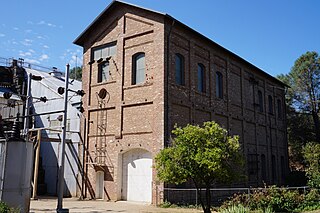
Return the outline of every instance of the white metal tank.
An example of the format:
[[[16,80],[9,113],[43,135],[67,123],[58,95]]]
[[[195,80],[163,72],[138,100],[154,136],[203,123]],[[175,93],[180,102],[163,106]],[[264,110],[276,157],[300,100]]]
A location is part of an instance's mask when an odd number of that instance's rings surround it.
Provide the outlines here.
[[[20,139],[16,140],[10,140],[0,139],[0,200],[8,204],[10,207],[19,208],[21,212],[29,212],[31,192],[31,181],[33,161],[33,144]]]

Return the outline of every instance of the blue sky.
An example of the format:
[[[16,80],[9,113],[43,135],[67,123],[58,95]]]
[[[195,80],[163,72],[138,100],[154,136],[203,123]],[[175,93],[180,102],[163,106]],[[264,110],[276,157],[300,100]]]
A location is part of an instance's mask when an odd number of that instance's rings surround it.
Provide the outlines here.
[[[273,75],[289,72],[294,62],[299,56],[307,51],[315,51],[320,52],[320,29],[319,25],[320,15],[320,1],[316,0],[270,0],[266,1],[248,0],[239,1],[223,0],[200,0],[196,1],[176,0],[127,0],[127,2],[168,14],[172,16],[260,68]],[[73,67],[76,63],[81,66],[82,60],[82,48],[77,46],[72,43],[75,39],[112,0],[69,0],[65,1],[59,0],[52,1],[34,0],[7,0],[1,2],[0,25],[0,57],[7,58],[23,58],[29,62],[47,67],[56,67],[60,70],[65,70],[65,66],[68,62]]]

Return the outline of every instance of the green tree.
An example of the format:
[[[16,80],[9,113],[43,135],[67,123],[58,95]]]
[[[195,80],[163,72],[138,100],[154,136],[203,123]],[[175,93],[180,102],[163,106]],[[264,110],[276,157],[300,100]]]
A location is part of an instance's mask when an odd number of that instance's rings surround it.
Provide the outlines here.
[[[297,167],[298,170],[303,164],[303,159],[302,148],[307,142],[314,141],[320,142],[320,128],[319,117],[320,103],[319,105],[320,97],[320,59],[317,52],[307,52],[296,60],[290,72],[286,75],[281,75],[277,77],[285,83],[290,86],[287,90],[286,95],[286,99],[287,109],[286,107],[287,116],[288,136],[290,160],[291,167]]]
[[[74,80],[82,81],[82,67],[74,67],[70,69],[70,73],[69,75],[71,79],[76,79]]]
[[[311,115],[300,110],[295,108],[294,101],[295,92],[291,87],[287,89],[286,94],[287,129],[288,133],[289,153],[290,167],[295,169],[300,170],[302,166],[303,158],[302,150],[304,146],[305,146],[307,142],[316,140],[315,133],[313,126],[313,120]],[[276,77],[286,84],[291,86],[290,79],[290,75],[280,75]]]
[[[320,58],[317,52],[307,52],[296,60],[290,72],[287,76],[289,85],[291,88],[289,89],[290,101],[291,106],[298,112],[308,114],[312,116],[313,124],[314,131],[317,143],[320,143],[320,121],[319,117],[320,103]]]
[[[313,142],[306,144],[307,145],[303,148],[303,152],[306,163],[307,164],[306,175],[308,179],[308,184],[311,188],[312,187],[320,189],[320,144],[318,143],[312,143]]]
[[[202,127],[198,126],[188,125],[183,128],[176,128],[172,131],[175,136],[172,142],[172,146],[165,148],[159,152],[155,159],[155,166],[157,171],[157,175],[160,180],[169,183],[180,184],[190,180],[195,184],[200,202],[205,213],[211,213],[211,197],[210,188],[216,183],[229,183],[242,177],[244,160],[240,149],[240,145],[238,140],[238,136],[229,136],[227,131],[214,122],[205,122]],[[201,187],[205,187],[206,191],[204,198],[200,192]]]

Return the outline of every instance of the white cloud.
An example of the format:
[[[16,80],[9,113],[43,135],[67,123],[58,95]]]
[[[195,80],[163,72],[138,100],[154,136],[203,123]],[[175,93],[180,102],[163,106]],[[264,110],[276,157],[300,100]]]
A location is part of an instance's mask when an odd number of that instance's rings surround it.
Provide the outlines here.
[[[13,27],[13,31],[14,30],[18,31],[20,29],[17,27]]]
[[[31,52],[27,52],[19,51],[19,56],[24,57],[28,56],[32,56],[32,53]]]
[[[34,40],[29,39],[25,39],[19,43],[23,44],[21,45],[27,46],[31,46],[33,41]]]
[[[26,58],[25,59],[24,61],[32,64],[40,64],[40,62],[38,60]]]
[[[1,33],[0,32],[0,37],[5,37],[5,34]]]
[[[31,29],[27,29],[26,31],[25,29],[25,33],[31,33],[33,31]]]
[[[32,49],[27,50],[32,53],[34,53],[36,52]]]
[[[55,27],[57,26],[51,23],[47,23],[47,26],[51,27]]]
[[[40,25],[44,25],[45,23],[45,21],[41,21],[36,24]]]
[[[27,21],[27,24],[33,25],[34,23],[31,21]]]
[[[43,48],[49,49],[50,47],[46,45],[43,45]]]
[[[70,65],[73,66],[82,66],[82,56],[78,57],[80,56],[73,55],[72,57],[71,55],[71,58],[69,62]]]
[[[56,25],[51,23],[46,22],[46,21],[43,20],[39,22],[36,24],[41,25],[45,25],[49,27],[56,27]]]
[[[71,67],[78,66],[82,66],[82,62],[83,60],[81,48],[79,48],[71,49],[69,48],[64,51],[64,52],[59,58],[63,61],[69,63]]]
[[[44,37],[42,36],[37,36],[38,39],[44,39]]]
[[[41,61],[49,59],[49,56],[46,54],[42,54],[39,59],[39,61]]]

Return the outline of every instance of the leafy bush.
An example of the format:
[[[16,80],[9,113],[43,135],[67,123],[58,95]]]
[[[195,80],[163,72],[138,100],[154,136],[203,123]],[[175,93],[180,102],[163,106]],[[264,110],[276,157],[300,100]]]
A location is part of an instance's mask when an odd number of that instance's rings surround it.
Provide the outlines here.
[[[306,175],[308,179],[308,185],[311,187],[320,189],[320,144],[316,143],[307,143],[303,149],[303,153],[305,161],[307,164]]]
[[[263,210],[263,212],[273,212],[271,211],[280,212],[292,212],[300,207],[301,204],[304,203],[304,199],[308,200],[296,190],[288,190],[284,188],[277,188],[274,186],[257,190],[253,191],[252,195],[242,194],[235,195],[232,199],[228,201],[223,204],[224,208],[235,205],[242,205],[248,207],[252,210]],[[305,195],[308,196],[311,198],[307,198],[311,201],[316,200],[317,196],[314,192],[312,195]]]
[[[304,198],[303,201],[296,210],[296,212],[306,211],[310,211],[320,209],[320,190],[318,189],[311,189],[309,193],[302,197]]]
[[[220,209],[220,211],[218,212],[223,213],[250,213],[250,209],[246,207],[245,207],[242,205],[234,205],[230,206],[226,208],[222,209],[224,208]]]
[[[159,205],[161,206],[159,207],[164,208],[169,208],[173,205],[168,201],[165,201]]]
[[[0,201],[0,213],[19,213],[21,212],[19,208],[11,208],[4,202]]]
[[[10,211],[10,210],[9,206],[5,203],[1,201],[0,202],[0,213],[9,213]]]

